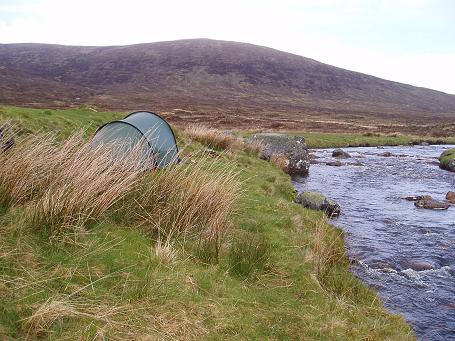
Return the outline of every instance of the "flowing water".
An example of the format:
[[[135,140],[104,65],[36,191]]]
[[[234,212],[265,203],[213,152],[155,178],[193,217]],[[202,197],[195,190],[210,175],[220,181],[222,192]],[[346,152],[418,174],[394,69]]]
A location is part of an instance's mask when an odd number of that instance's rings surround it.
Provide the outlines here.
[[[340,167],[327,166],[324,162],[333,161],[331,149],[313,151],[319,164],[311,165],[309,176],[293,178],[294,187],[300,191],[319,191],[334,199],[342,206],[343,214],[332,222],[345,230],[349,257],[356,260],[352,269],[357,276],[377,290],[390,311],[403,314],[414,329],[419,340],[455,340],[455,205],[447,210],[430,210],[415,207],[413,202],[401,198],[406,196],[430,194],[436,200],[444,200],[448,191],[455,191],[455,174],[438,168],[437,158],[441,152],[452,146],[400,146],[381,149],[373,147],[343,149],[351,154],[352,158],[340,160],[344,165]],[[386,152],[392,152],[390,157],[380,156]]]

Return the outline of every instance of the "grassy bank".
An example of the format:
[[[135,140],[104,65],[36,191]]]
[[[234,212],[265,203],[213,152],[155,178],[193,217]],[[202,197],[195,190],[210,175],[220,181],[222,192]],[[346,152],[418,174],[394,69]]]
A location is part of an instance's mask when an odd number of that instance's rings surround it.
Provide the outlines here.
[[[372,133],[326,133],[312,132],[280,131],[281,133],[292,135],[299,135],[304,136],[307,144],[309,148],[335,148],[352,147],[375,146],[393,146],[413,144],[418,144],[425,142],[432,144],[455,144],[455,138],[451,137],[416,136],[412,135],[394,134],[389,135]],[[241,136],[249,136],[252,134],[248,132],[243,132]]]
[[[425,137],[398,134],[388,135],[367,133],[363,134],[350,134],[328,133],[317,133],[307,132],[297,133],[293,132],[289,134],[304,135],[309,148],[338,148],[347,147],[370,146],[392,146],[414,144],[418,144],[425,142],[432,144],[455,144],[455,138],[445,138],[427,136]]]
[[[291,203],[294,193],[288,176],[271,164],[256,157],[254,150],[246,150],[235,142],[225,144],[225,140],[211,145],[220,151],[207,154],[193,131],[193,141],[183,132],[179,132],[179,145],[185,146],[180,167],[135,177],[136,184],[104,211],[88,210],[89,220],[67,220],[78,214],[83,184],[74,180],[89,181],[87,167],[52,167],[52,172],[46,171],[48,162],[42,168],[41,187],[28,180],[33,174],[5,173],[0,181],[3,200],[0,209],[0,339],[209,339],[414,340],[413,333],[402,317],[388,313],[374,292],[363,285],[350,274],[341,231],[328,224],[323,215]],[[45,112],[2,108],[1,118],[13,120],[29,131],[58,129],[60,141],[64,141],[72,129],[88,123],[108,121],[119,114],[87,111],[55,111]],[[75,209],[64,214],[51,214],[44,208],[57,207],[59,201],[46,200],[56,194],[80,199],[68,201]],[[62,142],[52,142],[48,152],[73,166],[79,158],[62,157],[59,149]],[[62,192],[58,174],[74,185]],[[84,146],[84,141],[73,137],[74,151]],[[19,191],[25,186],[12,186],[22,181],[34,190]],[[43,138],[26,144],[30,149]],[[60,217],[67,219],[46,220],[42,217]],[[100,189],[89,193],[98,199]],[[86,205],[96,205],[95,201],[88,198]],[[111,177],[121,180],[116,171]],[[49,118],[51,127],[44,125]],[[214,230],[219,232],[213,241]],[[75,171],[67,175],[68,168]]]

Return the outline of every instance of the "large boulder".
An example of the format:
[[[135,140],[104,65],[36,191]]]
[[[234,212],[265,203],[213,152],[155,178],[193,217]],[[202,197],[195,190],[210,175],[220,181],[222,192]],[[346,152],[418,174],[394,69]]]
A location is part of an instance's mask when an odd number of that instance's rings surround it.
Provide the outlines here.
[[[256,134],[245,141],[247,144],[255,141],[259,141],[263,143],[264,147],[261,152],[260,156],[262,159],[269,160],[273,156],[282,156],[287,160],[285,169],[288,174],[293,175],[307,175],[310,167],[310,159],[307,147],[303,136],[292,136],[284,134],[272,133],[263,133],[259,134]]]
[[[337,202],[332,199],[325,196],[319,192],[301,192],[295,197],[295,202],[300,204],[305,207],[310,209],[324,211],[329,217],[333,217],[341,215],[341,207]]]

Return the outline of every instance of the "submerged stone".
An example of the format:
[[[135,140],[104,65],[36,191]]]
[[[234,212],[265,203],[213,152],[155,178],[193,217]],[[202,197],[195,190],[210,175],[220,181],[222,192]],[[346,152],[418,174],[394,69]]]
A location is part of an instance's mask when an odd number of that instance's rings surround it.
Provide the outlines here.
[[[343,163],[338,160],[334,161],[331,161],[326,163],[326,165],[331,166],[339,167],[344,165],[343,164]]]

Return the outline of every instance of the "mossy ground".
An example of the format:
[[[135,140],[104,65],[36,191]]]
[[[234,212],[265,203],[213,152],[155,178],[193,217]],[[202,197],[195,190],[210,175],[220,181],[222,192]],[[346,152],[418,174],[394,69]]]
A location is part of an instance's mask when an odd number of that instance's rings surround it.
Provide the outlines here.
[[[118,223],[115,214],[92,226],[83,237],[73,240],[51,240],[44,230],[24,223],[22,207],[0,209],[0,339],[42,338],[57,339],[133,338],[138,339],[217,339],[392,340],[411,340],[415,337],[402,317],[388,313],[375,293],[359,282],[349,271],[349,263],[344,254],[344,244],[341,231],[325,223],[321,215],[291,202],[295,194],[288,176],[271,164],[243,151],[224,153],[219,159],[219,163],[232,163],[239,174],[244,192],[236,215],[232,217],[232,228],[223,245],[218,262],[205,262],[203,255],[192,252],[191,245],[177,239],[173,241],[173,257],[159,250],[155,240],[133,225]],[[18,109],[9,107],[1,109],[1,119],[12,118],[28,130],[44,129],[59,130],[63,134],[87,124],[97,125],[118,117],[117,113],[97,113],[76,110],[64,111]],[[314,245],[322,228],[324,232],[322,242],[331,257],[329,267],[316,272],[314,260]],[[57,312],[57,317],[51,318],[45,310],[40,328],[26,320],[42,306]],[[239,249],[248,248],[248,240],[254,249],[239,255]],[[203,149],[199,144],[190,144],[188,151]],[[239,257],[245,259],[246,268],[239,265]],[[189,142],[179,137],[181,145]]]
[[[450,167],[450,165],[455,159],[455,148],[451,148],[453,149],[449,149],[443,152],[439,158],[440,163],[442,167],[446,169],[451,169],[455,167]]]

